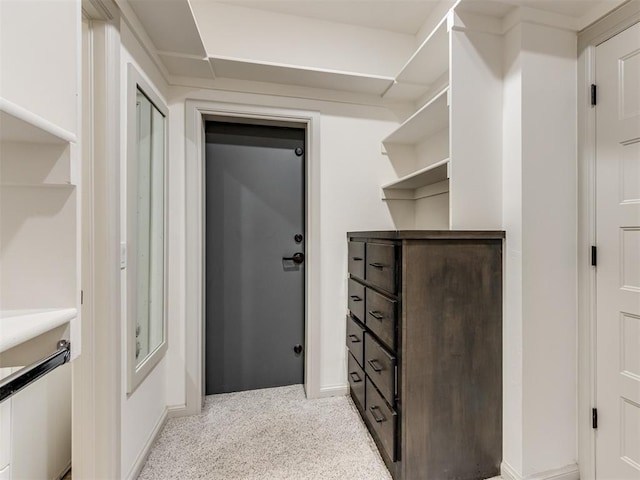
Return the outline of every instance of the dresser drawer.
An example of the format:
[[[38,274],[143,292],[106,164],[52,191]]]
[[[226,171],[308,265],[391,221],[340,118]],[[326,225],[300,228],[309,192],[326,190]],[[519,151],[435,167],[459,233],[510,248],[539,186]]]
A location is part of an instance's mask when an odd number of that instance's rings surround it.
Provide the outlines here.
[[[362,411],[364,411],[365,401],[365,376],[364,372],[358,363],[351,354],[348,354],[348,380],[352,397],[358,408]]]
[[[365,332],[365,357],[364,368],[366,373],[389,403],[393,406],[395,405],[396,368],[396,358],[388,353],[374,338],[371,334]]]
[[[352,317],[348,314],[347,319],[347,327],[346,331],[347,335],[346,340],[346,344],[350,352],[361,366],[363,365],[364,357],[364,328]]]
[[[396,245],[388,244],[366,243],[366,268],[365,277],[368,282],[384,290],[393,294],[397,293],[396,268]]]
[[[388,298],[367,287],[365,295],[366,303],[366,318],[365,323],[378,337],[382,343],[392,350],[396,350],[397,309],[397,301]]]
[[[366,415],[376,434],[386,454],[392,462],[396,460],[396,433],[397,415],[395,411],[389,407],[383,398],[372,383],[367,378],[366,385]]]
[[[363,322],[365,321],[365,287],[361,284],[352,279],[348,279],[348,307],[352,315]]]
[[[348,247],[348,270],[350,275],[365,280],[365,243],[358,241],[350,241]]]

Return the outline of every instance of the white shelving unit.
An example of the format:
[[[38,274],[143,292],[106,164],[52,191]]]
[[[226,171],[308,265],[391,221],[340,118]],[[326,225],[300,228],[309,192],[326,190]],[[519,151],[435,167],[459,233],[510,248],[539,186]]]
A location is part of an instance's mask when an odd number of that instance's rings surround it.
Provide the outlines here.
[[[449,88],[447,87],[438,93],[429,101],[404,122],[393,132],[383,140],[383,144],[397,144],[410,145],[418,143],[423,139],[449,126],[449,120],[448,97]]]
[[[228,78],[260,82],[267,82],[351,92],[377,95],[381,96],[394,82],[393,77],[387,77],[335,70],[315,68],[307,68],[282,64],[223,57],[209,57],[215,76]]]
[[[66,130],[30,111],[6,99],[0,97],[0,142],[7,142],[30,143],[61,145],[76,142],[76,135]]]
[[[382,141],[384,149],[400,178],[382,185],[382,195],[399,229],[499,229],[501,225],[501,208],[499,199],[501,171],[501,78],[494,73],[501,70],[501,35],[485,27],[495,23],[477,12],[472,15],[459,11],[463,6],[460,1],[442,18],[400,71],[389,90],[383,94],[385,98],[414,102],[417,111]]]
[[[382,196],[383,200],[416,200],[443,193],[448,192],[448,184],[444,185],[449,180],[449,158],[423,168],[382,186]]]
[[[449,67],[449,39],[447,25],[447,17],[445,17],[424,41],[395,77],[393,85],[384,93],[384,98],[402,101],[414,101],[423,96],[432,88],[433,84],[447,74]]]
[[[16,136],[3,135],[0,147],[0,302],[3,310],[0,314],[0,366],[13,367],[32,363],[55,351],[57,340],[64,338],[68,340],[79,339],[79,318],[77,314],[79,306],[79,212],[77,180],[72,178],[73,164],[77,159],[74,154],[75,145],[41,128],[39,124],[19,119],[24,125],[23,132],[34,132],[35,142],[16,141]],[[49,343],[42,348],[33,348],[33,339],[54,329],[59,338],[47,337]],[[58,329],[63,324],[67,324],[64,329]],[[11,123],[17,118],[12,115]],[[79,353],[78,347],[73,356]]]
[[[41,350],[38,346],[28,343],[41,336],[61,328],[67,332],[69,322],[77,317],[77,309],[73,308],[65,309],[51,309],[17,310],[0,311],[0,354],[4,354],[0,359],[5,362],[12,355],[5,353],[16,347]],[[43,356],[51,353],[52,349],[45,346],[52,341],[54,346],[58,336],[54,334],[54,338],[44,342],[37,342],[44,345],[45,350]],[[0,363],[0,367],[7,366]]]
[[[35,10],[30,2],[2,2],[0,20],[0,90],[0,307],[0,375],[5,375],[47,357],[56,350],[58,339],[71,340],[71,359],[80,354],[80,208],[79,204],[80,160],[78,148],[81,24],[81,1],[40,2]],[[61,366],[4,402],[0,427],[0,478],[57,478],[71,461],[71,372],[69,366]]]

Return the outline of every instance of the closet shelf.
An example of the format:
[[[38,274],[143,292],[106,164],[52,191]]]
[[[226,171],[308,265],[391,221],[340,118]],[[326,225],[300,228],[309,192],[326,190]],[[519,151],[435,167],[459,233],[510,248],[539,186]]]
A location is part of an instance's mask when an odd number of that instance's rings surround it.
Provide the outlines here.
[[[430,165],[382,186],[382,200],[415,200],[448,192],[449,166],[449,159],[445,159],[434,164]]]
[[[36,144],[58,144],[62,145],[76,142],[76,136],[72,133],[28,110],[4,98],[0,98],[0,141],[5,142],[38,143]]]
[[[65,309],[43,309],[21,310],[10,310],[0,311],[0,353],[22,344],[69,322],[77,316],[77,309],[73,308]]]
[[[28,188],[41,189],[71,189],[76,188],[77,185],[73,183],[34,183],[4,183],[0,182],[0,188],[10,188],[23,189]]]
[[[449,89],[448,86],[433,97],[433,98],[402,124],[392,133],[382,141],[385,144],[415,144],[434,133],[447,127],[449,122],[448,93]]]
[[[335,70],[312,68],[227,57],[216,56],[208,58],[217,77],[221,77],[258,82],[265,82],[342,91],[370,94],[381,96],[392,84],[395,79],[388,77]]]
[[[449,68],[449,41],[447,27],[447,17],[445,16],[402,68],[396,77],[394,83],[384,94],[384,98],[396,100],[415,100],[423,96],[436,80],[446,74]]]

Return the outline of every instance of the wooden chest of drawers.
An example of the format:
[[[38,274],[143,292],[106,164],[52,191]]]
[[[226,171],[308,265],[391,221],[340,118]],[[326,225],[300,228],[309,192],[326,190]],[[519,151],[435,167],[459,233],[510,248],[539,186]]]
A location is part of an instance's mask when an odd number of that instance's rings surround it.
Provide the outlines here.
[[[414,480],[481,479],[498,475],[502,454],[502,254],[504,232],[416,231],[348,232],[349,261],[347,334],[348,358],[348,377],[352,397],[375,441],[386,464],[395,480]]]

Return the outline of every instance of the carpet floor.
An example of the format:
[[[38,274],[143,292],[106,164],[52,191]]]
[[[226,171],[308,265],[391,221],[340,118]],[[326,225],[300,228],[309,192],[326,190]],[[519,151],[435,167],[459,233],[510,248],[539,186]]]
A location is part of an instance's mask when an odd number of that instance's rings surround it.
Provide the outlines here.
[[[152,450],[138,479],[145,480],[197,479],[224,480],[392,480],[350,397],[343,396],[314,400],[306,400],[302,385],[208,396],[203,411],[200,415],[169,420]]]

